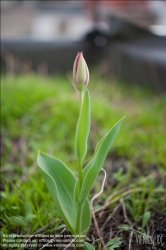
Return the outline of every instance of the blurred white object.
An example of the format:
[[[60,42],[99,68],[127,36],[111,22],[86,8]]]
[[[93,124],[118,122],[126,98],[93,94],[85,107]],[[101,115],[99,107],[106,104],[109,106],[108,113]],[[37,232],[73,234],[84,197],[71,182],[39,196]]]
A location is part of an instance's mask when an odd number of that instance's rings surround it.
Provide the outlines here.
[[[54,14],[52,13],[48,14],[41,13],[35,18],[33,23],[32,26],[32,36],[35,36],[38,40],[38,38],[46,40],[52,39],[61,40],[78,40],[82,38],[86,33],[92,29],[93,25],[93,23],[89,20],[87,18],[85,14],[84,15],[76,14],[73,15],[69,14],[57,14],[59,13]]]
[[[155,34],[161,36],[166,36],[166,25],[150,25],[150,31]]]
[[[150,8],[154,13],[156,16],[156,24],[162,25],[166,25],[166,1],[149,1],[148,3]]]
[[[150,28],[150,29],[153,33],[157,35],[164,36],[166,35],[166,1],[149,1],[148,4],[149,2],[149,7],[154,14],[155,14],[156,18],[155,25],[151,25]]]

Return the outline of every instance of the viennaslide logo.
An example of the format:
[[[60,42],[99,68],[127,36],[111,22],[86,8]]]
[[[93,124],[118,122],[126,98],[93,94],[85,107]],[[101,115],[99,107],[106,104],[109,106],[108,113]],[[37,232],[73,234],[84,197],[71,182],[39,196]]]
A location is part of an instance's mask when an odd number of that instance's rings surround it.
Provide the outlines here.
[[[135,234],[136,239],[136,243],[140,245],[152,246],[151,247],[151,249],[158,250],[166,249],[165,235],[163,234],[157,234],[155,230],[154,233],[151,235],[150,235],[143,233],[139,234]]]

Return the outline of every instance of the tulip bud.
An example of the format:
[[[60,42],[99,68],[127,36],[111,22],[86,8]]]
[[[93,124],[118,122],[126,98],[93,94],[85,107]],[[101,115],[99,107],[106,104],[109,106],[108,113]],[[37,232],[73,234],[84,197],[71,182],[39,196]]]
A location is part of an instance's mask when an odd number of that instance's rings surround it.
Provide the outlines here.
[[[89,79],[89,71],[86,63],[84,59],[83,54],[82,52],[78,52],[78,53],[74,62],[73,69],[73,76],[74,82],[79,91],[83,91],[86,87],[88,85]]]

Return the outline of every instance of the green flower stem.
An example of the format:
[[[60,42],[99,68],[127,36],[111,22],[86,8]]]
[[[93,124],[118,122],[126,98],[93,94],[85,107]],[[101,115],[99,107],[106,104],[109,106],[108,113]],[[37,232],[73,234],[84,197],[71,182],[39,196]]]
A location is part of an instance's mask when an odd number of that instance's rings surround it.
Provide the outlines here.
[[[76,229],[77,234],[81,234],[82,233],[81,230],[81,225],[82,217],[83,205],[82,204],[78,206],[77,220]],[[77,242],[75,243],[77,244],[81,244],[80,238],[81,239],[83,239],[79,237]],[[80,250],[83,248],[81,247],[76,247],[76,250]]]
[[[83,204],[82,204],[78,206],[77,218],[76,225],[76,230],[77,234],[80,234],[81,232],[81,224],[82,218]],[[82,160],[80,159],[78,159],[78,174],[79,190],[79,194],[80,194],[82,186],[83,181],[82,166]],[[80,113],[82,108],[84,97],[84,91],[80,91],[79,94],[80,94],[79,98],[80,104]],[[81,247],[77,247],[76,249],[81,249]],[[78,242],[79,244],[79,241]]]
[[[79,194],[81,191],[83,179],[82,172],[82,160],[80,159],[78,159],[78,174],[79,188]],[[80,104],[80,108],[79,112],[81,113],[82,105],[83,105],[84,95],[84,91],[79,91],[79,98]]]
[[[78,206],[77,220],[76,229],[77,234],[80,234],[81,232],[81,225],[82,215],[83,205],[82,204]]]
[[[76,231],[78,234],[81,233],[81,228],[82,214],[83,206],[82,204],[78,206],[77,218]],[[82,186],[83,179],[82,172],[82,161],[80,160],[78,160],[78,173],[79,189],[79,194],[80,194]]]
[[[82,161],[80,160],[78,160],[78,174],[79,188],[79,194],[80,194],[82,186],[83,179],[82,168]]]
[[[84,95],[85,91],[79,91],[79,95],[80,105],[80,112],[81,110],[84,98]]]

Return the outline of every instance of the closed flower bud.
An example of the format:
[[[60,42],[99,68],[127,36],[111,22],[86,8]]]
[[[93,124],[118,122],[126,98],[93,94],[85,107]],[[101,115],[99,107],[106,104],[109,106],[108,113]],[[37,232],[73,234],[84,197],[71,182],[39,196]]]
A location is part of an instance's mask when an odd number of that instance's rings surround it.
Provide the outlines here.
[[[84,59],[83,54],[82,52],[78,52],[78,53],[74,62],[73,69],[73,76],[74,82],[79,91],[83,91],[87,86],[89,81],[89,71],[86,63]]]

